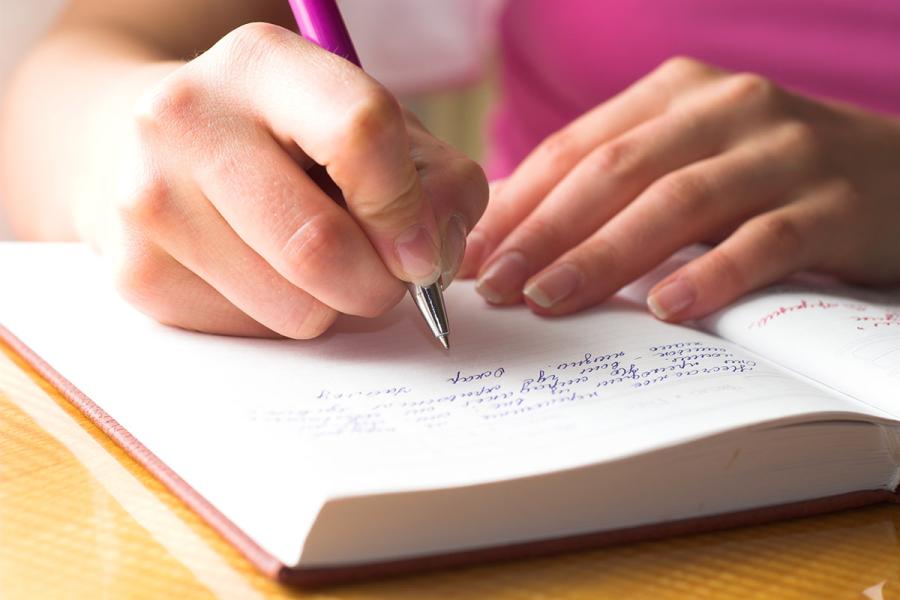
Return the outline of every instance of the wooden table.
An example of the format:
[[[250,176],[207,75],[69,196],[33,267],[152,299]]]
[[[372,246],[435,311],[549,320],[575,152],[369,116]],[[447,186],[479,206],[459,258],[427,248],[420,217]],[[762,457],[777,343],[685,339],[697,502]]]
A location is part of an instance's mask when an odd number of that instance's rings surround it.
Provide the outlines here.
[[[0,349],[0,599],[87,598],[345,598],[576,599],[589,598],[900,598],[900,506],[882,506],[781,523],[580,553],[304,592],[282,587],[258,574],[247,561],[78,412],[8,349]]]

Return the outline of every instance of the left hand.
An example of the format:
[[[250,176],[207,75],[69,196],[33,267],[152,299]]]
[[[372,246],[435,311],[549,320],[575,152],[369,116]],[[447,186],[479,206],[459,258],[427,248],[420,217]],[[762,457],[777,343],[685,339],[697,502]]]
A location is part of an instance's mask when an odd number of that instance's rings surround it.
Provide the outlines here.
[[[461,275],[478,275],[478,291],[493,304],[514,304],[524,299],[536,313],[556,315],[574,312],[602,301],[685,246],[699,241],[718,245],[678,270],[653,287],[647,302],[656,316],[674,322],[706,315],[750,291],[801,269],[815,269],[860,283],[900,282],[900,120],[793,94],[756,75],[727,73],[690,59],[673,59],[616,97],[580,117],[539,145],[509,178],[493,190],[487,213],[471,235]]]

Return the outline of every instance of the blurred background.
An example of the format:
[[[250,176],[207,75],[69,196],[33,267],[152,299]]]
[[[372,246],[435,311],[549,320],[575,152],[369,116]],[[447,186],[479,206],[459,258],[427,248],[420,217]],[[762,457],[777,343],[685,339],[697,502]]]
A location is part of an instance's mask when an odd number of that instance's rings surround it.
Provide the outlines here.
[[[365,69],[396,93],[404,104],[416,112],[433,133],[479,161],[485,157],[484,125],[494,95],[497,67],[495,50],[496,22],[504,0],[338,0]]]

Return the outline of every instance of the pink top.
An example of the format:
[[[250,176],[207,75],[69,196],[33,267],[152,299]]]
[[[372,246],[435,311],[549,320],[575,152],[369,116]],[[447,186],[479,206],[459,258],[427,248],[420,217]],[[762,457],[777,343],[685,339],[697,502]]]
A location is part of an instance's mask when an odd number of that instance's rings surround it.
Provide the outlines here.
[[[493,178],[505,176],[543,138],[654,69],[668,57],[680,55],[696,58],[729,70],[756,72],[806,94],[837,99],[900,116],[900,0],[518,0],[508,2],[501,16],[502,90],[491,126],[491,152],[488,169]]]

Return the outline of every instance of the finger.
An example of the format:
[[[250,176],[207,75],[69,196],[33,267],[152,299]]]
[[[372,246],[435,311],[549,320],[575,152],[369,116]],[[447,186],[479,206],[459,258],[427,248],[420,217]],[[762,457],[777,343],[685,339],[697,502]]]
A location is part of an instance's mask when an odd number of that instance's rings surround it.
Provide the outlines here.
[[[355,65],[304,40],[292,32],[273,25],[257,23],[242,26],[224,38],[213,50],[227,55],[237,75],[226,93],[233,95],[234,102],[248,108],[280,138],[292,141],[318,164],[325,166],[330,176],[343,192],[349,210],[360,223],[390,271],[399,278],[418,283],[431,283],[440,275],[440,239],[432,210],[425,198],[412,160],[406,126],[399,105],[389,92]],[[207,76],[219,80],[222,73],[211,69]]]
[[[134,230],[143,232],[164,251],[205,281],[240,310],[265,327],[285,337],[301,339],[314,337],[325,331],[336,318],[336,312],[284,279],[263,259],[250,248],[235,234],[217,211],[202,197],[177,197],[158,184],[137,194],[121,207],[122,220]]]
[[[593,150],[573,168],[549,194],[499,245],[485,262],[479,275],[478,289],[491,303],[506,304],[520,301],[522,288],[527,278],[585,239],[620,211],[653,182],[680,168],[724,151],[765,126],[765,111],[760,110],[771,94],[769,84],[756,76],[734,76],[706,86],[706,92],[679,99],[675,107],[661,115],[639,125]]]
[[[748,292],[776,281],[794,272],[812,266],[816,257],[815,251],[827,237],[828,222],[816,202],[808,201],[785,206],[747,221],[722,243],[678,270],[657,284],[648,295],[647,303],[652,313],[662,320],[679,321],[701,317],[721,308]]]
[[[443,241],[441,281],[446,288],[455,277],[465,254],[467,233],[473,228],[483,213],[487,203],[488,187],[483,171],[476,163],[460,152],[439,141],[413,122],[410,131],[413,157],[423,189],[433,208]]]
[[[583,115],[549,137],[530,153],[507,180],[502,193],[491,204],[480,224],[472,234],[472,243],[483,246],[483,259],[548,195],[553,187],[592,150],[642,123],[665,112],[672,100],[691,88],[706,86],[721,72],[694,60],[677,58],[667,62],[659,68],[618,95]]]
[[[278,337],[275,333],[254,320],[238,309],[208,284],[176,261],[154,244],[145,241],[128,243],[125,251],[117,257],[113,267],[116,286],[122,296],[142,312],[162,323],[190,330],[223,335],[261,337]]]
[[[620,211],[653,182],[668,173],[710,156],[727,146],[737,115],[733,107],[709,101],[661,115],[642,124],[590,152],[499,245],[484,264],[479,275],[477,290],[489,301],[496,304],[520,302],[524,283],[530,276],[585,239]]]
[[[476,275],[486,255],[486,247],[483,236],[476,230],[468,237],[463,261],[459,269],[459,276],[465,278],[470,278]],[[490,181],[488,189],[488,202],[487,206],[490,206],[491,201],[497,197],[506,179],[504,178],[498,180]]]
[[[678,249],[700,240],[729,223],[740,222],[781,202],[809,179],[813,170],[810,158],[814,152],[810,140],[790,127],[767,132],[764,139],[746,143],[723,154],[691,165],[662,178],[650,186],[632,203],[584,242],[566,253],[526,283],[525,296],[535,311],[556,314],[571,312],[600,301],[659,264]]]
[[[221,142],[204,149],[205,160],[195,160],[195,177],[200,189],[240,238],[276,270],[284,279],[339,312],[369,317],[380,314],[398,302],[405,290],[399,280],[389,271],[365,234],[353,218],[304,173],[265,131],[252,125],[221,130]]]

